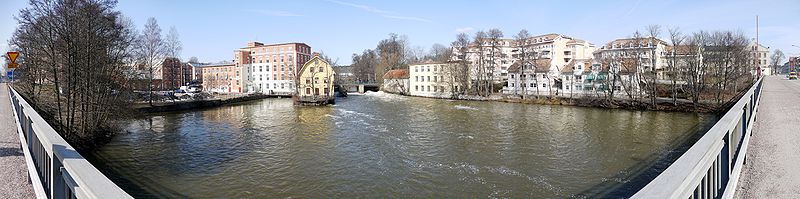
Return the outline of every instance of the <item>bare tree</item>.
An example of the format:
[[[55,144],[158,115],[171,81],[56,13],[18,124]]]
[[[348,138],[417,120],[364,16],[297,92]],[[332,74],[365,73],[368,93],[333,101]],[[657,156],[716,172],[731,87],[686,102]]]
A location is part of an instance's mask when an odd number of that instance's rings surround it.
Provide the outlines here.
[[[407,68],[407,64],[408,58],[407,56],[408,44],[407,40],[405,36],[398,36],[397,34],[391,33],[388,38],[380,41],[377,46],[375,51],[378,55],[379,61],[375,68],[375,72],[374,76],[376,81],[382,82],[382,76],[389,70],[396,69],[400,69]]]
[[[488,41],[488,37],[486,32],[482,31],[475,32],[475,35],[473,41],[475,48],[470,50],[474,50],[476,52],[471,52],[477,57],[473,58],[478,62],[473,66],[475,67],[473,70],[477,81],[476,82],[475,91],[478,95],[483,96],[487,95],[485,88],[487,88],[486,72],[485,62],[486,56],[486,44]]]
[[[705,47],[709,45],[709,41],[710,37],[708,33],[704,31],[692,33],[691,37],[687,38],[687,54],[691,56],[686,61],[687,70],[683,79],[687,81],[688,90],[691,96],[691,100],[697,110],[702,94],[706,91],[706,78],[708,71],[707,63],[702,60],[702,57],[706,54]]]
[[[685,38],[680,31],[679,27],[673,27],[668,29],[668,31],[672,48],[670,52],[668,52],[668,59],[667,63],[668,69],[668,76],[671,81],[672,100],[673,106],[677,106],[677,98],[678,90],[677,81],[683,76],[679,74],[682,68],[686,68],[681,65],[685,62],[681,59],[685,59],[687,49],[683,44]]]
[[[776,49],[771,56],[771,61],[770,65],[772,69],[772,74],[768,74],[770,75],[779,74],[777,73],[778,67],[783,61],[783,60],[785,57],[784,53],[779,49]]]
[[[647,44],[641,44],[643,45],[647,45],[649,49],[648,55],[650,63],[650,69],[648,73],[649,78],[646,80],[649,86],[649,94],[651,105],[654,109],[657,109],[658,85],[658,64],[657,60],[660,55],[656,53],[660,40],[658,40],[661,33],[661,27],[658,25],[649,25],[646,27],[648,35]]]
[[[180,65],[180,56],[182,49],[182,44],[179,38],[179,34],[175,26],[171,26],[168,32],[164,41],[164,48],[167,58],[171,58],[177,61],[177,64]],[[169,66],[171,67],[165,69],[170,71],[169,74],[172,77],[162,77],[163,80],[167,80],[168,78],[169,83],[169,87],[165,87],[169,89],[175,89],[171,86],[175,85],[176,78],[179,78],[175,76],[181,72],[177,71],[175,67]],[[162,81],[162,85],[163,85],[166,81]],[[177,70],[181,70],[178,67]],[[163,67],[162,70],[165,70]]]
[[[487,90],[489,90],[489,95],[495,92],[494,84],[497,80],[495,75],[495,71],[497,67],[498,63],[498,58],[504,57],[500,48],[500,45],[502,45],[503,32],[496,28],[488,30],[487,34],[490,44],[490,54],[489,61],[490,65],[488,73],[491,75],[488,82],[488,86]]]
[[[152,107],[153,95],[153,80],[155,76],[161,73],[161,66],[159,66],[164,59],[167,52],[165,43],[161,35],[161,29],[158,24],[156,19],[151,17],[148,20],[143,31],[138,40],[138,50],[136,53],[140,60],[141,64],[145,66],[147,70],[148,88],[148,102]]]
[[[432,45],[431,49],[425,57],[425,59],[433,60],[439,62],[444,62],[449,61],[453,54],[453,48],[437,43]]]
[[[456,62],[452,64],[451,73],[453,77],[452,81],[454,81],[453,85],[458,84],[461,89],[451,89],[452,92],[457,92],[452,96],[456,96],[459,94],[466,94],[467,89],[470,85],[470,64],[468,60],[467,60],[469,52],[469,46],[472,42],[470,40],[469,36],[465,33],[460,33],[456,36],[456,40],[451,44],[455,57],[450,58]]]
[[[87,149],[98,145],[100,140],[108,137],[115,129],[115,119],[126,118],[127,109],[131,102],[124,62],[130,57],[130,47],[135,37],[135,31],[132,27],[118,11],[114,11],[115,1],[88,0],[80,1],[46,0],[30,0],[30,7],[21,10],[17,18],[18,26],[10,42],[12,48],[24,53],[19,61],[25,66],[17,70],[23,77],[24,84],[18,84],[14,87],[25,96],[35,98],[32,102],[34,106],[53,127],[68,141],[80,149]]]
[[[517,92],[516,89],[521,87],[522,91],[521,98],[524,99],[527,94],[526,88],[528,83],[525,77],[530,74],[526,74],[526,66],[531,66],[529,57],[532,53],[530,49],[530,45],[527,44],[528,39],[531,37],[530,33],[526,29],[522,29],[514,37],[517,50],[517,59],[519,62],[520,66],[517,79],[520,80],[516,83],[521,86],[515,87],[515,93]]]

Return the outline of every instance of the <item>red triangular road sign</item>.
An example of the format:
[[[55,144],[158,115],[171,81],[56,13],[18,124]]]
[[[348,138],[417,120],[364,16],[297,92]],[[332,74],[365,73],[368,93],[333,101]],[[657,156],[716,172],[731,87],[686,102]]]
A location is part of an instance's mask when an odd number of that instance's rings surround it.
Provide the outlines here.
[[[15,63],[17,56],[18,58],[19,53],[17,52],[8,52],[7,54],[11,62],[11,63]]]

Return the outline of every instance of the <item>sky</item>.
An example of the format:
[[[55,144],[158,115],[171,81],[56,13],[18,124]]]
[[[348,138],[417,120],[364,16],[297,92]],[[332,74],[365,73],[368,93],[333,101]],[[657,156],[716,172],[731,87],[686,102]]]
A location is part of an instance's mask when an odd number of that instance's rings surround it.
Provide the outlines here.
[[[756,14],[760,19],[759,39],[761,44],[773,50],[780,49],[788,56],[800,56],[800,48],[791,45],[800,45],[800,0],[767,0],[731,1],[663,0],[551,1],[508,1],[468,0],[432,1],[302,0],[246,1],[242,0],[210,1],[119,0],[117,9],[133,20],[139,31],[150,16],[156,18],[165,36],[172,25],[177,29],[183,44],[182,59],[187,60],[191,57],[198,57],[201,62],[215,62],[233,59],[233,50],[246,46],[248,41],[259,41],[266,44],[272,43],[301,42],[310,45],[313,51],[319,51],[338,59],[339,64],[350,64],[352,54],[375,48],[379,40],[387,38],[390,33],[406,35],[411,45],[429,49],[435,43],[449,45],[460,31],[471,34],[479,30],[498,28],[510,39],[523,28],[534,35],[557,33],[588,41],[600,46],[614,39],[627,37],[651,24],[661,25],[665,31],[662,38],[667,38],[666,27],[678,27],[685,33],[701,30],[740,30],[754,39],[756,35]],[[28,6],[26,0],[0,0],[0,49],[7,52],[7,42],[17,25],[15,17],[20,9]]]

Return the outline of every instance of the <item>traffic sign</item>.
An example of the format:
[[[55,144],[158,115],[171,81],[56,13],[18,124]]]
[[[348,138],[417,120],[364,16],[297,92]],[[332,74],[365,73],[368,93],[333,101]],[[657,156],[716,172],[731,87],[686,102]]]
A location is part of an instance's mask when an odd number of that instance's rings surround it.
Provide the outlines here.
[[[18,64],[11,62],[9,63],[8,64],[8,68],[10,69],[17,68],[18,66]]]
[[[14,76],[14,75],[13,71],[8,71],[7,74],[7,76],[9,80],[13,80]]]
[[[10,59],[11,63],[15,63],[16,60],[19,54],[18,52],[13,52],[14,51],[10,52],[7,52],[8,58]]]

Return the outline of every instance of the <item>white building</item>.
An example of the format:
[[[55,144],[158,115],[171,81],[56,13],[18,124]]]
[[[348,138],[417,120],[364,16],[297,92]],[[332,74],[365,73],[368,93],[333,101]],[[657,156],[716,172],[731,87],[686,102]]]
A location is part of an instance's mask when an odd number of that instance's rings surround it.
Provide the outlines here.
[[[303,43],[264,44],[257,42],[249,42],[247,47],[241,48],[234,51],[236,68],[236,73],[234,77],[235,82],[233,87],[241,92],[259,92],[268,94],[291,95],[295,92],[297,86],[295,83],[298,72],[301,66],[311,59],[311,47]]]
[[[413,96],[418,96],[440,98],[452,98],[466,88],[448,71],[452,71],[451,68],[457,65],[453,63],[441,62],[427,62],[409,65],[409,93]]]
[[[756,48],[756,42],[754,41],[749,44],[748,49],[752,50],[754,60],[752,61],[754,65],[756,65],[761,69],[762,75],[773,75],[773,73],[772,69],[769,65],[771,64],[771,59],[769,54],[770,50],[769,48],[759,44],[758,44]]]
[[[573,68],[574,60],[584,60],[581,63],[592,59],[595,46],[589,42],[564,35],[556,34],[549,34],[531,37],[521,44],[514,43],[512,50],[512,55],[513,59],[517,65],[513,72],[509,72],[507,76],[508,84],[503,90],[503,93],[512,94],[521,94],[524,89],[529,95],[535,93],[537,88],[539,91],[538,95],[549,95],[557,93],[563,93],[559,91],[564,88],[561,83],[562,79],[562,69],[568,66]],[[524,73],[519,75],[519,67],[523,66],[516,62],[521,60],[524,55],[526,62]],[[536,82],[534,86],[530,84]],[[525,55],[521,54],[524,50]]]

